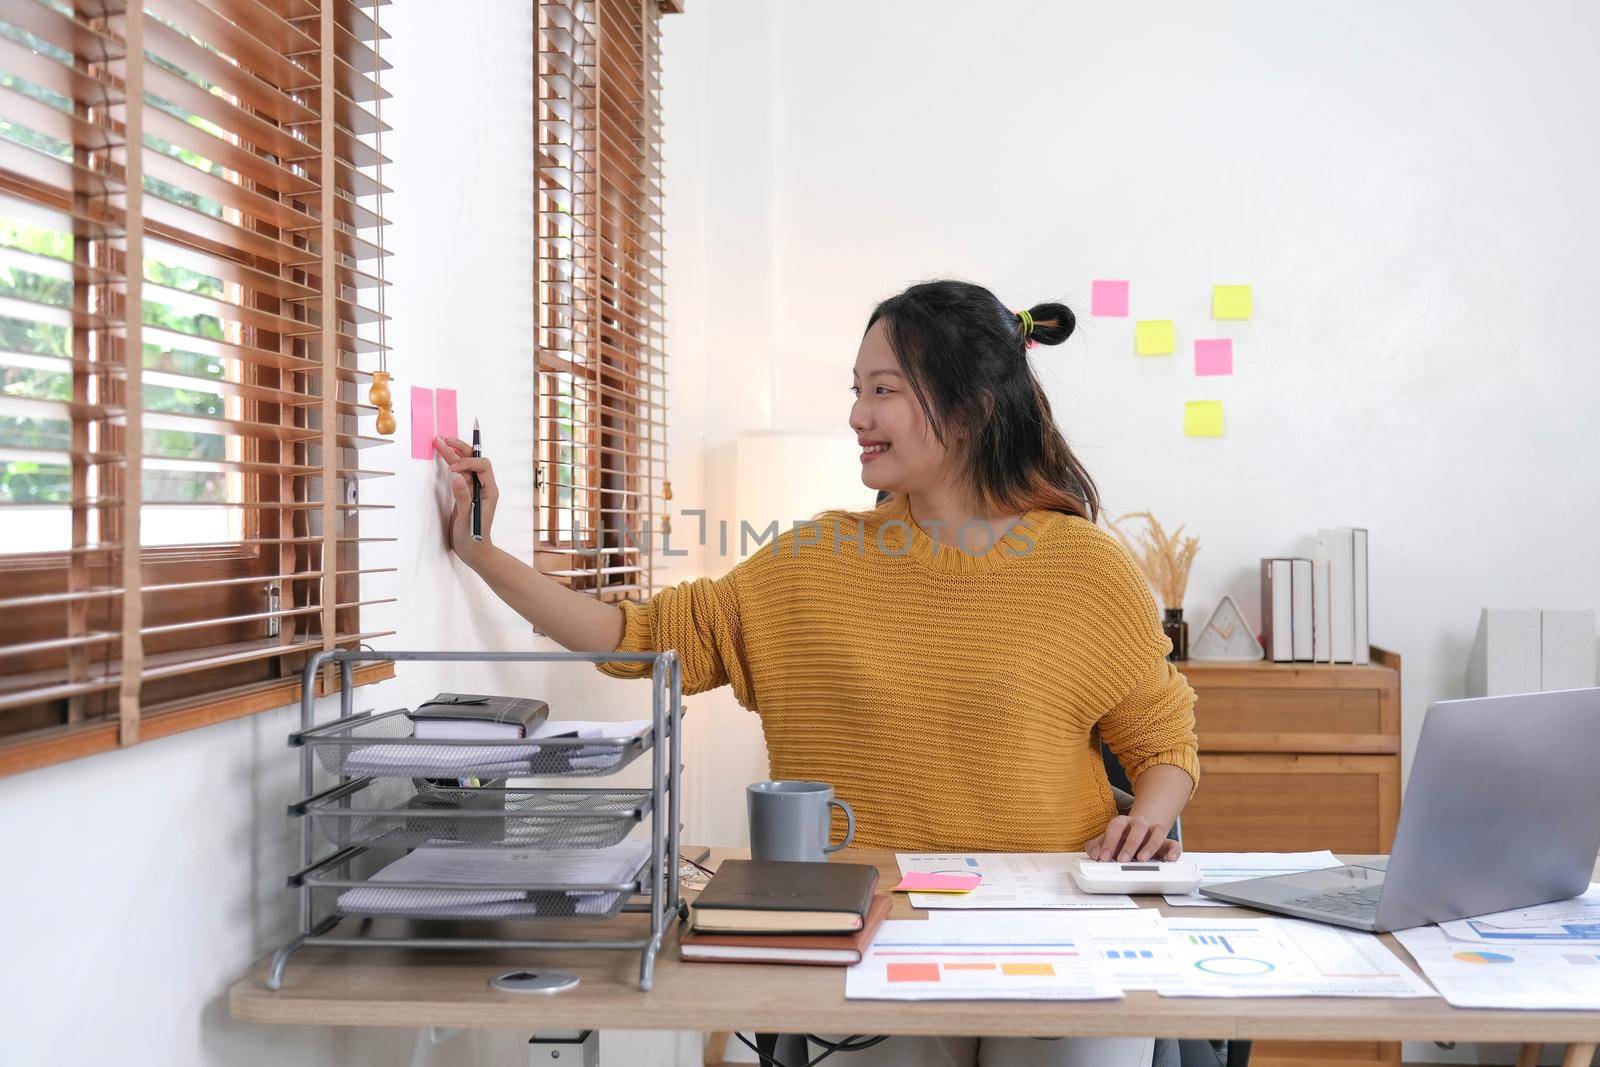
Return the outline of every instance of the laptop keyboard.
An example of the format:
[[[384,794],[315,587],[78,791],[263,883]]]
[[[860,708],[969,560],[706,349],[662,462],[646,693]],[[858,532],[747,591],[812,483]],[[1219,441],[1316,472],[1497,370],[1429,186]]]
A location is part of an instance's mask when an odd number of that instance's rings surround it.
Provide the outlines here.
[[[1376,885],[1323,893],[1293,899],[1285,902],[1289,905],[1358,918],[1374,915],[1379,902],[1382,886]]]

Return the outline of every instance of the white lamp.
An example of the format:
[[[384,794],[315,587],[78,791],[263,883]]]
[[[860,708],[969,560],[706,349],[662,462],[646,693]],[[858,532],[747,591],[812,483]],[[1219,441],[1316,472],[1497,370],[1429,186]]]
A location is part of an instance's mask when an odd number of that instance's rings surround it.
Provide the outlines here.
[[[780,533],[826,509],[863,509],[873,507],[877,493],[860,482],[860,448],[849,429],[775,429],[740,432],[737,441],[736,503],[738,521],[730,523],[730,541],[735,537],[741,520],[760,534],[776,519]],[[737,554],[738,549],[730,544],[730,553]]]

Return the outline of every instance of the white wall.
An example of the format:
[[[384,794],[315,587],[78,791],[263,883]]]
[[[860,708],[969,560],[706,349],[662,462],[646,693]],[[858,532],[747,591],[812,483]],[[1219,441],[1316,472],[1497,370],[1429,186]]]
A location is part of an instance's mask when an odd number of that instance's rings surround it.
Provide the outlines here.
[[[848,369],[871,304],[915,280],[948,274],[983,282],[1016,307],[1061,297],[1085,314],[1092,277],[1131,278],[1134,316],[1177,320],[1181,354],[1166,360],[1133,356],[1132,321],[1087,318],[1066,347],[1034,350],[1057,415],[1115,513],[1146,508],[1202,538],[1186,608],[1197,626],[1226,592],[1255,620],[1258,558],[1296,549],[1319,525],[1358,524],[1372,529],[1372,639],[1402,653],[1407,753],[1428,702],[1460,694],[1478,607],[1599,605],[1600,427],[1589,402],[1600,390],[1590,304],[1597,285],[1600,82],[1583,48],[1600,28],[1600,13],[1588,5],[1413,2],[1363,10],[1232,1],[1208,6],[886,0],[876,4],[707,3],[702,47],[710,106],[702,114],[706,188],[732,172],[754,184],[770,175],[767,198],[706,196],[704,295],[678,281],[673,298],[749,318],[749,301],[766,299],[754,327],[721,320],[708,339],[707,360],[717,369],[705,434],[712,449],[767,413],[774,427],[845,423]],[[1227,280],[1253,283],[1257,313],[1250,323],[1211,323],[1210,285]],[[1235,337],[1235,376],[1196,380],[1188,347],[1195,336]],[[1181,436],[1183,400],[1223,398],[1229,433],[1215,442]],[[674,113],[674,135],[695,116]],[[678,249],[695,235],[675,226]]]

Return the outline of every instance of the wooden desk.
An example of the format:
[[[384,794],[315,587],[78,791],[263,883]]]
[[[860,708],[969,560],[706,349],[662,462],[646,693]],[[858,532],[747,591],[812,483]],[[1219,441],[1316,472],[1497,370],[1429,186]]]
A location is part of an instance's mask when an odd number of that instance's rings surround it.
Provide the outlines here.
[[[1148,1036],[1207,1039],[1398,1042],[1404,1040],[1573,1043],[1568,1062],[1587,1065],[1600,1038],[1600,1013],[1454,1009],[1441,999],[1271,998],[1244,999],[1164,998],[1149,992],[1131,992],[1118,1002],[901,1002],[845,1000],[843,969],[793,966],[682,963],[670,944],[658,958],[652,992],[637,989],[637,957],[631,953],[573,950],[464,952],[418,950],[306,948],[292,958],[281,990],[269,992],[264,983],[269,957],[264,957],[230,991],[230,1011],[241,1020],[278,1024],[512,1029],[529,1032],[572,1028],[1018,1036]],[[550,966],[578,974],[582,984],[568,993],[547,997],[506,994],[490,989],[488,979],[509,969]],[[844,859],[879,864],[886,886],[899,879],[892,853],[852,849]],[[1160,906],[1164,914],[1213,917],[1254,914],[1242,909],[1185,909]],[[893,918],[923,917],[898,895]],[[1411,958],[1391,936],[1383,941],[1405,961]],[[1161,898],[1140,898],[1148,907]]]

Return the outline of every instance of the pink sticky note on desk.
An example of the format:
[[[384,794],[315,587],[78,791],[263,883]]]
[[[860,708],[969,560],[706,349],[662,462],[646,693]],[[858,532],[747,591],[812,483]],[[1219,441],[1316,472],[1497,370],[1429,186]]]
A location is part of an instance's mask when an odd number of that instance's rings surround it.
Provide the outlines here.
[[[972,891],[980,884],[983,876],[976,874],[911,872],[904,875],[900,883],[894,887],[894,891],[906,892],[963,893]]]
[[[433,440],[435,433],[435,416],[433,390],[414,386],[411,389],[411,455],[413,459],[429,460],[434,456]]]
[[[457,407],[457,390],[440,388],[435,392],[436,431],[439,436],[459,438]]]
[[[1201,339],[1194,342],[1195,374],[1200,376],[1232,375],[1232,339]]]
[[[1125,280],[1094,280],[1091,289],[1091,314],[1095,316],[1108,317],[1127,317],[1129,301],[1129,282]]]

